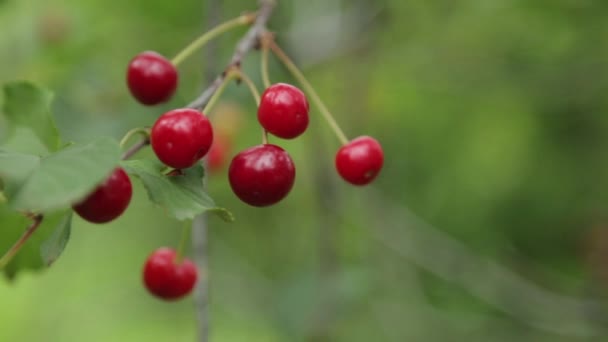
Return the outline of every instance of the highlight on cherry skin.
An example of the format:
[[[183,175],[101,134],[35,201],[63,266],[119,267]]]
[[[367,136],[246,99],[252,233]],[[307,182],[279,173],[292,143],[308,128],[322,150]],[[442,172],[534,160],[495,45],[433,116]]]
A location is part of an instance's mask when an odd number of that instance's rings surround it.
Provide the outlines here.
[[[304,93],[296,87],[285,83],[277,83],[267,88],[262,95],[258,109],[258,120],[265,130],[278,137],[286,139],[292,139],[297,137],[303,133],[307,129],[309,122],[309,104]]]
[[[229,168],[229,182],[234,193],[244,202],[252,206],[261,207],[268,206],[277,203],[287,196],[294,184],[296,171],[293,161],[287,152],[278,146],[270,144],[264,144],[251,147],[239,153],[233,158]]]
[[[169,166],[177,169],[188,168],[192,166],[208,153],[213,141],[213,130],[210,122],[207,117],[200,112],[193,109],[185,108],[172,110],[161,115],[152,127],[150,137],[152,149],[160,161]]]
[[[145,51],[135,56],[128,65],[127,72],[127,84],[131,93],[136,100],[145,105],[156,105],[168,101],[174,93],[178,84],[178,73],[174,65],[162,55],[152,51]]]
[[[360,186],[368,184],[374,180],[382,169],[384,158],[383,150],[378,141],[371,137],[367,136],[361,136],[352,140],[348,143],[342,146],[338,151],[335,158],[335,163],[337,171],[344,180],[354,185]]]
[[[116,168],[104,182],[98,186],[85,198],[72,206],[75,212],[84,219],[92,223],[104,223],[112,221],[124,213],[130,202],[132,195],[132,184],[126,172],[121,168]]]
[[[146,288],[152,295],[164,300],[175,300],[190,294],[198,278],[198,272],[195,264],[190,260],[185,258],[178,260],[176,251],[170,248],[165,247],[161,247],[149,255],[144,265],[143,272],[143,281]]]

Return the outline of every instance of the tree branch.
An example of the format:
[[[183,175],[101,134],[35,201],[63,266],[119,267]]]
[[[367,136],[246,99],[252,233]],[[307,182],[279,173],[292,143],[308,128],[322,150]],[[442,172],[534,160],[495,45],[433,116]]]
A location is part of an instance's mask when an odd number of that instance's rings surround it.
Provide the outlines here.
[[[200,214],[192,221],[192,240],[193,256],[198,268],[202,271],[195,288],[194,296],[197,319],[198,342],[209,342],[209,275],[208,260],[209,254],[208,247],[209,239],[207,214]],[[275,6],[275,0],[262,0],[256,21],[239,42],[229,63],[221,74],[191,103],[186,107],[193,108],[203,108],[218,90],[227,76],[227,70],[232,67],[239,67],[246,54],[255,47],[260,37],[266,30],[266,24]],[[221,0],[208,0],[207,26],[213,26],[217,23],[217,19],[221,17]],[[203,71],[207,79],[213,79],[212,72],[216,63],[217,44],[210,45],[206,51],[207,62]]]
[[[266,25],[274,9],[276,4],[275,0],[260,0],[260,8],[256,20],[237,45],[229,63],[224,70],[228,70],[231,67],[236,66],[240,66],[244,58],[257,44],[260,37],[266,30]],[[202,108],[209,100],[217,90],[226,76],[226,72],[224,72],[217,77],[208,88],[202,92],[200,96],[190,103],[187,107],[192,108]]]
[[[213,82],[194,100],[185,107],[189,108],[203,108],[221,85],[227,75],[226,70],[235,66],[239,67],[245,57],[257,44],[261,36],[266,30],[266,26],[276,5],[276,0],[259,0],[260,8],[256,19],[254,23],[239,42],[236,47],[229,64],[225,67],[223,72],[215,78]],[[143,140],[136,143],[123,155],[123,159],[127,159],[136,153],[149,143]]]

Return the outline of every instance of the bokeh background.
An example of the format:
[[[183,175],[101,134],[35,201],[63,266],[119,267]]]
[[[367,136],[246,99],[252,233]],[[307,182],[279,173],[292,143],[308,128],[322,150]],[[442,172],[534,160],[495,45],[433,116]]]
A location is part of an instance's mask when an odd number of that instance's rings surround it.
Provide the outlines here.
[[[297,182],[289,197],[276,206],[258,210],[240,203],[229,189],[225,170],[209,175],[208,186],[217,203],[232,210],[238,220],[230,225],[210,217],[209,269],[211,292],[211,341],[604,341],[608,338],[606,300],[608,276],[608,2],[597,0],[406,0],[281,0],[270,25],[279,41],[298,62],[350,136],[373,135],[384,144],[386,165],[373,187],[354,188],[341,181],[333,170],[333,156],[339,145],[315,109],[308,133],[295,141],[272,140],[288,149],[297,164]],[[206,86],[202,68],[212,62],[220,73],[244,29],[238,29],[221,37],[215,59],[208,62],[200,52],[180,67],[181,87],[171,103],[147,109],[131,99],[125,85],[125,69],[130,58],[142,50],[155,50],[170,57],[203,31],[208,17],[204,0],[0,0],[0,82],[26,78],[55,91],[54,109],[62,136],[77,141],[93,136],[120,137],[132,127],[149,125],[164,111],[187,104]],[[161,302],[148,295],[141,284],[141,267],[147,255],[158,246],[178,244],[181,227],[148,202],[143,189],[136,180],[135,197],[127,214],[111,224],[96,227],[76,218],[71,240],[61,258],[45,272],[20,274],[14,281],[0,280],[0,341],[195,341],[197,329],[192,298],[174,303]],[[260,142],[254,103],[245,88],[232,85],[214,114],[213,122],[227,130],[234,152]],[[255,1],[220,1],[225,20],[257,7]],[[253,52],[242,67],[260,84],[258,53]],[[271,76],[274,81],[293,81],[276,60],[271,61]]]

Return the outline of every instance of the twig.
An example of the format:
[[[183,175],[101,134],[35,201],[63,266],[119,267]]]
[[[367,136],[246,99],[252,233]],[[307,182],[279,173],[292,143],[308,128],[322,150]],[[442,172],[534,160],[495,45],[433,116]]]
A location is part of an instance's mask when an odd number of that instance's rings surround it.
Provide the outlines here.
[[[0,269],[3,269],[13,258],[19,251],[33,233],[35,232],[42,222],[43,218],[43,215],[36,215],[30,218],[34,221],[31,224],[22,235],[15,243],[0,259]]]
[[[208,342],[210,334],[209,295],[209,267],[208,258],[209,254],[208,243],[208,216],[204,213],[196,216],[192,223],[192,228],[191,233],[193,258],[199,270],[199,277],[194,289],[194,304],[196,313],[198,337],[198,342]],[[204,51],[205,63],[202,71],[206,82],[210,82],[214,79],[217,62],[218,48],[217,41],[212,41]],[[222,14],[222,5],[220,0],[208,0],[207,5],[206,26],[211,27],[217,25]],[[206,187],[205,177],[203,175],[203,187]],[[203,164],[205,176],[207,170],[204,162]]]
[[[237,45],[229,64],[226,66],[225,70],[227,70],[231,67],[236,66],[240,66],[246,54],[256,46],[261,36],[266,30],[266,25],[276,4],[275,0],[261,0],[257,19]],[[189,104],[188,105],[189,108],[201,108],[208,102],[211,97],[220,86],[226,76],[225,72],[218,76],[206,90],[202,92],[200,96]]]
[[[209,342],[209,279],[208,258],[209,254],[208,247],[208,222],[206,214],[200,214],[192,221],[192,242],[194,259],[198,267],[202,271],[194,291],[195,306],[197,313],[198,342]],[[213,96],[220,88],[228,75],[227,71],[234,66],[239,67],[244,57],[256,44],[262,33],[266,31],[266,24],[275,6],[275,0],[261,0],[260,9],[256,21],[245,35],[239,42],[229,63],[221,74],[215,78],[208,88],[203,91],[199,97],[190,103],[187,107],[192,108],[202,108],[206,106]],[[208,0],[208,25],[213,26],[216,20],[221,17],[221,2],[217,0]],[[207,62],[204,72],[207,79],[212,78],[210,70],[214,69],[217,51],[217,45],[209,45],[207,51],[206,57]]]
[[[237,45],[234,53],[229,63],[224,70],[228,69],[235,66],[240,67],[244,58],[257,44],[261,36],[266,30],[266,25],[276,5],[276,0],[260,0],[260,9],[256,21],[250,28]],[[222,84],[228,73],[222,72],[198,97],[186,106],[189,108],[203,108]],[[138,152],[142,148],[146,146],[149,142],[142,140],[135,144],[123,155],[123,159],[126,159]]]

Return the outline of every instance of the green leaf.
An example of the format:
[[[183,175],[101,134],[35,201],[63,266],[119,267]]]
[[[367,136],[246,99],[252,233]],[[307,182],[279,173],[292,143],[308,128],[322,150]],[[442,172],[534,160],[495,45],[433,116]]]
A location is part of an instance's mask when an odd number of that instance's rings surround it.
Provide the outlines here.
[[[50,266],[62,253],[66,246],[71,234],[72,212],[71,210],[59,223],[49,238],[40,245],[40,253],[43,261],[46,266]]]
[[[50,107],[53,99],[52,93],[46,89],[39,87],[32,83],[26,82],[13,82],[4,85],[4,102],[3,111],[9,123],[15,126],[24,126],[30,128],[40,139],[43,144],[47,147],[50,152],[55,151],[59,148],[61,143],[58,130],[52,116]]]
[[[163,173],[164,165],[157,161],[149,160],[129,160],[122,162],[122,165],[128,173],[133,174],[141,180],[148,193],[150,200],[154,203],[164,208],[169,215],[179,220],[193,219],[197,215],[207,211],[213,212],[225,221],[230,222],[234,220],[233,216],[228,210],[216,206],[214,202],[204,191],[202,179],[204,172],[202,166],[198,165],[189,169],[182,170],[183,174],[168,176]]]
[[[62,210],[64,211],[46,214],[41,224],[22,247],[7,266],[2,270],[7,277],[12,278],[16,276],[20,271],[27,270],[41,270],[48,266],[50,261],[57,259],[68,241],[69,230],[72,214],[72,210]],[[11,248],[14,243],[20,238],[27,228],[31,225],[32,221],[21,214],[12,210],[9,206],[0,204],[0,221],[2,224],[0,231],[0,255],[2,255]],[[47,246],[45,251],[42,247]]]
[[[40,157],[33,155],[8,151],[0,149],[0,179],[2,182],[5,191],[9,193],[16,190],[27,178],[40,164]]]
[[[84,197],[110,174],[117,165],[120,159],[120,150],[118,144],[110,138],[102,138],[86,144],[74,144],[46,157],[42,157],[37,168],[33,170],[18,189],[7,189],[6,194],[11,205],[15,210],[38,212],[46,212],[66,207]]]

